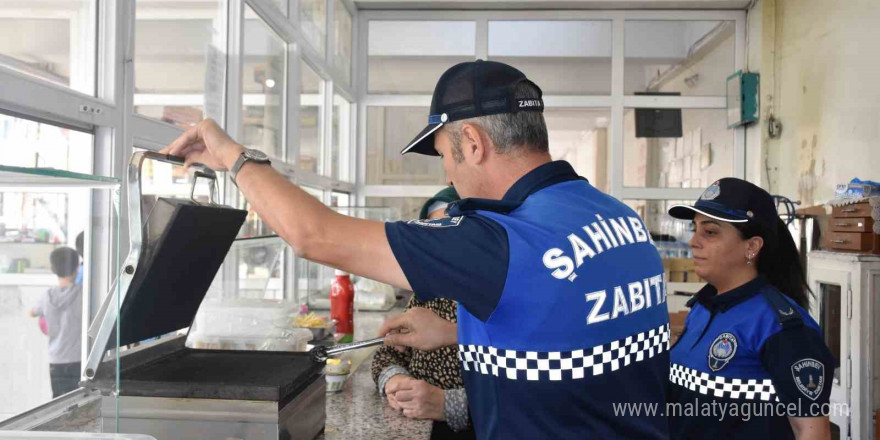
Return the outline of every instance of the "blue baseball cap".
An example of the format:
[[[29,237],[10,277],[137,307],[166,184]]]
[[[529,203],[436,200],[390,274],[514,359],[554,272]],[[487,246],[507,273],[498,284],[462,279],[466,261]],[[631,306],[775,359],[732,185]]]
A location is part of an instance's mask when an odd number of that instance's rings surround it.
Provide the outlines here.
[[[439,156],[434,147],[434,133],[448,122],[488,115],[526,111],[543,112],[544,105],[540,88],[528,79],[521,71],[507,64],[491,61],[476,60],[455,65],[446,71],[439,79],[433,94],[427,126],[402,150],[401,155],[412,152],[426,155]],[[528,82],[538,90],[538,97],[521,99],[514,96],[516,88],[521,82]]]

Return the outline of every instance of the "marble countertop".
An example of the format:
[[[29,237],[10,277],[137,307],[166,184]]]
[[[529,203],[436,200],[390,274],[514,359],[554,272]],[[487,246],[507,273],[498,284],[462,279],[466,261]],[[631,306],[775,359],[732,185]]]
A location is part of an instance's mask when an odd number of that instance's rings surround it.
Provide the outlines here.
[[[407,418],[386,404],[379,394],[372,380],[370,370],[371,354],[347,379],[341,392],[327,395],[325,432],[317,439],[328,440],[379,439],[392,440],[408,440],[429,439],[432,423],[427,420],[417,420]]]
[[[399,439],[414,440],[429,439],[432,423],[428,420],[409,419],[386,404],[379,394],[371,376],[371,362],[377,347],[370,348],[349,352],[345,357],[352,361],[352,372],[347,379],[341,392],[327,394],[325,431],[318,439],[327,440],[380,439],[390,440]],[[402,312],[408,298],[402,298],[392,310],[379,312],[356,312],[355,317],[355,340],[375,338],[386,317]]]

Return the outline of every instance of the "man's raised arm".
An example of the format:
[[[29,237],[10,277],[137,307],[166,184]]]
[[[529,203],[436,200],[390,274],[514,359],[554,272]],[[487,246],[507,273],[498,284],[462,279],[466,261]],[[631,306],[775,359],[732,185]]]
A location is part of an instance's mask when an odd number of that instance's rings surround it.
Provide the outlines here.
[[[269,165],[247,162],[240,170],[235,178],[237,185],[259,216],[293,248],[297,256],[398,287],[412,290],[390,247],[385,231],[384,223],[359,219],[342,215],[330,209],[310,195],[293,184]],[[193,163],[200,163],[218,171],[230,170],[245,148],[233,140],[212,120],[207,119],[190,129],[160,152],[185,157],[187,166]]]

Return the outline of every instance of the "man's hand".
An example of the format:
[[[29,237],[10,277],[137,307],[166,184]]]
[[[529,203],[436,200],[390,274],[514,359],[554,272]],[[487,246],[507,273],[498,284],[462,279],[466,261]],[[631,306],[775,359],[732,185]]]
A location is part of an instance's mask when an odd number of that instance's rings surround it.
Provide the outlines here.
[[[186,157],[186,167],[194,163],[200,163],[216,171],[222,171],[230,169],[243,151],[244,147],[232,140],[214,120],[204,119],[196,126],[192,127],[166,147],[160,153]]]
[[[388,396],[394,396],[396,403],[406,417],[420,419],[445,420],[445,394],[443,390],[422,380],[418,380],[407,376],[397,375],[403,378],[396,382],[394,386],[386,385],[386,392]]]
[[[409,347],[424,351],[428,351],[447,346],[457,344],[456,324],[442,318],[425,308],[414,307],[401,314],[386,320],[378,334],[385,336],[385,344],[392,346],[400,350],[404,347]]]

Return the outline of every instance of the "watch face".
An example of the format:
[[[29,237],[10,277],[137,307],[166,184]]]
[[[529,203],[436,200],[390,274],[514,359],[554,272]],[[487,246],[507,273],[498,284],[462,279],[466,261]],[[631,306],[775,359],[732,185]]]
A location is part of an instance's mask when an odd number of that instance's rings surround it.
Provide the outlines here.
[[[243,152],[247,158],[258,161],[268,161],[270,157],[263,152],[259,150],[253,149],[247,149]]]

